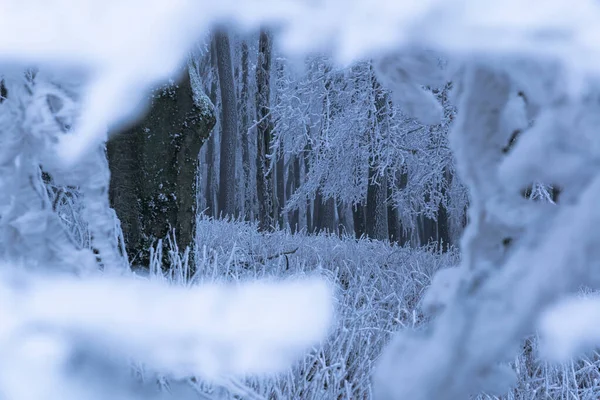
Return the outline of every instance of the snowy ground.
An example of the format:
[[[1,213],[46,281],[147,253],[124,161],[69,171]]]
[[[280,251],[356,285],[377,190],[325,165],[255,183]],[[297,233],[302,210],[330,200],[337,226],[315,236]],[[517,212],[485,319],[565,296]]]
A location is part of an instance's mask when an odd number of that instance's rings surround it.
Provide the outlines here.
[[[441,254],[425,249],[400,248],[383,242],[326,236],[292,235],[284,232],[258,233],[254,226],[248,224],[199,219],[198,256],[199,272],[190,283],[212,281],[240,282],[257,278],[282,279],[304,276],[323,276],[336,286],[336,322],[327,340],[315,348],[287,372],[278,376],[247,379],[242,389],[241,382],[225,384],[218,390],[237,394],[245,398],[296,399],[371,399],[371,374],[375,361],[393,333],[399,330],[424,329],[427,319],[420,310],[420,301],[435,271],[458,264],[458,251]],[[552,365],[536,359],[537,338],[524,342],[519,356],[511,363],[518,376],[518,385],[504,399],[596,399],[600,394],[600,354],[595,352],[584,358],[565,364]],[[215,386],[196,383],[200,390],[214,395],[218,392]],[[168,278],[182,283],[180,269],[175,267]],[[497,397],[482,395],[480,399],[492,399]]]

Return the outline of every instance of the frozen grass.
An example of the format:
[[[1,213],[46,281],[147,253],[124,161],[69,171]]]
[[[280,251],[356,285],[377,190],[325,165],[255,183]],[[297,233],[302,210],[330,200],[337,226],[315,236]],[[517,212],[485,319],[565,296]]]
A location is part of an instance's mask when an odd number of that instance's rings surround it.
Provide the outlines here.
[[[184,260],[174,250],[168,253],[173,267],[162,273],[157,261],[162,259],[158,254],[154,259],[152,278],[166,279],[178,284],[192,284],[209,281],[238,282],[257,278],[278,279],[317,275],[325,277],[336,286],[336,322],[327,340],[308,354],[285,374],[268,377],[248,377],[245,382],[233,381],[217,386],[191,380],[198,391],[220,398],[273,399],[372,399],[370,378],[373,365],[384,346],[395,331],[402,329],[421,329],[427,319],[420,310],[419,303],[436,270],[459,263],[458,251],[441,254],[428,249],[403,248],[383,242],[323,235],[313,236],[285,232],[259,233],[254,224],[202,218],[198,219],[198,237],[195,257],[197,270],[192,278]],[[517,386],[507,395],[500,397],[481,395],[476,399],[600,399],[600,353],[595,352],[571,362],[553,365],[537,358],[538,339],[533,337],[524,342],[520,352],[512,364],[518,376]]]
[[[517,373],[518,383],[507,395],[500,397],[483,395],[477,396],[477,399],[505,399],[510,400],[533,399],[568,399],[595,400],[600,398],[600,353],[596,350],[575,360],[560,364],[552,364],[537,358],[539,341],[537,337],[532,337],[525,341],[518,356],[512,364]]]
[[[151,269],[154,278],[171,280],[179,284],[193,284],[205,281],[221,281],[236,282],[256,279],[282,279],[318,275],[327,279],[336,286],[336,321],[327,341],[314,349],[285,374],[263,378],[248,378],[243,385],[261,398],[292,399],[371,399],[370,372],[376,359],[394,331],[404,328],[418,328],[425,318],[419,311],[418,303],[434,272],[440,268],[457,263],[456,252],[444,254],[392,246],[383,242],[322,235],[312,236],[301,234],[294,235],[281,231],[259,234],[253,224],[201,218],[198,222],[198,234],[196,256],[197,271],[192,278],[185,279],[189,274],[186,263],[173,252],[168,253],[174,267],[163,274],[158,263],[163,258],[157,253]]]
[[[179,252],[171,239],[154,251],[149,276],[178,285],[192,285],[204,282],[240,282],[258,278],[276,280],[318,275],[327,279],[336,286],[336,322],[327,340],[308,354],[285,374],[268,377],[250,377],[243,382],[233,380],[210,384],[191,377],[189,383],[208,398],[279,399],[371,399],[370,375],[374,362],[393,333],[401,329],[421,329],[426,320],[418,304],[437,269],[458,264],[458,251],[443,254],[427,249],[414,249],[398,247],[383,242],[323,235],[313,236],[283,232],[259,233],[255,224],[199,218],[198,222],[198,237],[192,258],[189,250]],[[594,352],[567,363],[553,365],[538,358],[538,339],[534,336],[524,342],[512,365],[517,374],[517,386],[503,397],[480,395],[476,399],[600,399],[600,352]],[[68,207],[69,196],[59,203],[64,203],[64,218],[74,226],[83,225],[70,220],[78,214]],[[70,228],[75,237],[86,245],[85,234]],[[160,384],[174,393],[175,381],[168,384],[161,380]],[[164,270],[160,260],[169,260],[169,266]],[[189,264],[193,258],[196,265],[195,271]],[[166,258],[161,254],[163,247],[167,253]]]

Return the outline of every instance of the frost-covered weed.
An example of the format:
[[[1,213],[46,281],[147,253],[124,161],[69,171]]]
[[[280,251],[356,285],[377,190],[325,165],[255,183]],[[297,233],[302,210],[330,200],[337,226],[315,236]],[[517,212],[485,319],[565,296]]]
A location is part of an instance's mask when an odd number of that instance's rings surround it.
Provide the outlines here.
[[[194,284],[204,282],[242,282],[256,279],[277,280],[318,275],[324,277],[334,285],[336,321],[327,339],[285,373],[268,377],[249,377],[245,383],[248,389],[265,398],[288,399],[356,399],[371,398],[371,371],[375,361],[393,333],[400,329],[419,329],[424,317],[419,308],[419,301],[433,274],[439,269],[458,263],[456,250],[442,254],[424,249],[414,249],[395,246],[385,242],[324,235],[291,234],[284,231],[258,232],[255,224],[225,220],[216,220],[200,217],[198,221],[198,235],[196,245],[196,273],[188,280],[180,279],[188,274],[184,257],[178,260],[176,251],[169,253],[175,267],[163,272],[160,265],[152,265],[151,279],[167,280],[177,284]],[[207,385],[207,392],[214,391],[214,386]],[[155,264],[164,258],[156,256]]]
[[[268,377],[248,377],[245,382],[230,381],[219,386],[195,380],[196,389],[209,394],[220,393],[239,394],[243,398],[302,399],[372,399],[371,376],[374,364],[384,347],[397,331],[421,331],[428,319],[421,310],[423,296],[435,272],[443,268],[454,267],[459,263],[458,251],[454,249],[447,253],[435,252],[435,246],[420,249],[399,247],[385,242],[326,235],[291,234],[284,231],[258,232],[256,224],[199,217],[196,254],[197,272],[191,280],[185,278],[185,257],[179,258],[177,251],[169,253],[174,266],[163,273],[158,266],[154,266],[153,279],[165,279],[175,284],[191,284],[210,281],[241,282],[259,277],[276,280],[316,274],[327,277],[336,287],[336,322],[327,339],[285,373]],[[554,365],[539,357],[539,337],[533,336],[526,339],[510,365],[517,375],[516,385],[503,397],[480,394],[476,399],[596,399],[600,394],[600,354],[594,351],[575,360]]]

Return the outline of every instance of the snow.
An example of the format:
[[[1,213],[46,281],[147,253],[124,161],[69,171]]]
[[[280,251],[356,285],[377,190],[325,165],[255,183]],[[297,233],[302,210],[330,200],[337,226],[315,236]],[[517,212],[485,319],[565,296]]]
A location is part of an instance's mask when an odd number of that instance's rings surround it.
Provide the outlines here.
[[[542,347],[541,352],[546,358],[555,362],[567,362],[573,357],[596,347],[600,344],[600,299],[596,296],[591,297],[575,297],[564,300],[545,311],[539,319],[540,336],[542,337]]]
[[[196,376],[209,380],[218,380],[228,376],[273,373],[286,368],[307,348],[324,338],[332,321],[331,290],[322,280],[310,279],[273,282],[249,282],[231,286],[212,284],[189,287],[177,287],[154,281],[101,277],[82,279],[67,277],[39,277],[5,272],[1,275],[0,332],[0,386],[4,390],[27,380],[27,376],[5,370],[6,365],[23,362],[45,374],[61,374],[62,367],[77,349],[77,343],[83,340],[98,349],[147,364],[155,370],[177,379]],[[32,395],[31,399],[43,399],[43,395]],[[15,393],[8,398],[24,398]],[[60,379],[68,381],[68,374]],[[16,379],[18,383],[8,384]]]
[[[84,99],[84,112],[77,126],[77,136],[61,141],[60,152],[66,162],[74,162],[105,136],[106,127],[122,124],[140,113],[144,105],[144,96],[152,85],[169,78],[183,64],[186,53],[200,36],[216,22],[234,22],[247,29],[270,23],[280,28],[282,48],[295,53],[327,49],[333,50],[339,61],[347,63],[360,57],[371,56],[414,43],[447,52],[517,53],[558,58],[572,68],[583,71],[598,71],[600,63],[599,27],[600,7],[594,0],[583,0],[574,3],[568,0],[530,1],[428,0],[393,2],[387,0],[365,1],[328,0],[309,2],[280,1],[244,1],[197,2],[190,0],[108,1],[82,0],[75,5],[69,0],[54,0],[41,3],[33,0],[7,0],[0,4],[0,62],[10,66],[40,63],[60,69],[71,68],[86,75],[87,88]]]

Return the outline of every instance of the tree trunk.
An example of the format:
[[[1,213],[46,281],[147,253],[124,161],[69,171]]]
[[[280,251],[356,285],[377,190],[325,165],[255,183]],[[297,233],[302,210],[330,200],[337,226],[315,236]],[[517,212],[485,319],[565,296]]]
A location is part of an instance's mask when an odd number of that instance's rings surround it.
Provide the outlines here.
[[[252,190],[250,162],[249,141],[248,135],[249,125],[248,107],[249,99],[249,63],[248,59],[249,53],[248,46],[246,41],[242,41],[241,46],[241,80],[240,103],[241,133],[243,178],[244,186],[244,218],[249,221],[252,217],[252,210],[254,190]]]
[[[367,196],[366,227],[367,235],[371,238],[381,240],[389,239],[387,195],[388,191],[387,176],[387,171],[383,173],[378,182],[376,182],[376,160],[373,156],[370,161],[368,181]],[[388,117],[386,95],[382,93],[381,87],[373,76],[373,93],[375,110],[376,114],[374,119],[375,125],[372,129],[372,140],[375,140],[375,135],[381,135],[383,131],[383,126],[385,121]]]
[[[208,99],[203,99],[198,103],[194,102],[189,74],[186,70],[182,81],[177,85],[162,88],[154,94],[150,110],[142,120],[122,134],[112,135],[106,146],[111,174],[109,194],[111,205],[115,210],[121,222],[129,258],[145,266],[148,262],[148,250],[154,240],[163,238],[175,228],[178,248],[183,249],[193,243],[195,231],[196,207],[196,179],[198,156],[201,146],[208,137],[215,123],[214,108]]]
[[[236,154],[238,135],[238,118],[231,52],[231,48],[228,33],[218,29],[214,36],[216,52],[217,68],[221,98],[221,117],[220,121],[221,131],[221,140],[219,186],[219,213],[229,216],[235,216],[236,212],[236,182],[235,178],[236,170]]]
[[[367,236],[373,239],[384,240],[389,238],[387,207],[387,177],[384,173],[384,176],[380,177],[380,181],[378,184],[373,182],[376,172],[372,167],[369,170],[369,184],[367,192],[366,230]]]
[[[277,149],[276,160],[277,158],[276,169],[276,191],[274,215],[281,229],[285,226],[285,218],[283,213],[283,209],[285,205],[286,198],[285,197],[285,158],[283,148],[283,142],[279,141]],[[276,63],[276,80],[275,87],[284,79],[284,64],[280,61]],[[275,104],[280,104],[280,91],[276,89]]]
[[[256,70],[256,84],[257,88],[256,97],[257,116],[258,120],[257,127],[257,189],[259,208],[259,225],[263,230],[268,229],[273,225],[273,204],[272,202],[273,190],[272,174],[269,169],[269,161],[268,157],[272,134],[273,126],[270,111],[270,80],[272,49],[272,45],[270,35],[263,29],[260,33],[258,55]]]
[[[312,225],[314,233],[319,233],[322,229],[322,219],[321,215],[323,212],[323,206],[322,208],[323,201],[321,193],[318,190],[314,198],[313,202]]]
[[[339,219],[337,229],[341,235],[349,235],[354,233],[354,225],[352,209],[347,203],[342,203],[337,206],[337,211]]]
[[[206,186],[206,215],[214,218],[217,217],[217,184],[215,170],[216,160],[215,162],[216,132],[216,128],[214,132],[207,141],[206,162],[207,173]],[[210,62],[211,66],[211,77],[209,98],[215,107],[218,105],[218,79],[217,74],[216,51],[214,40],[211,46]]]
[[[448,213],[444,205],[440,203],[437,218],[437,239],[440,245],[440,251],[447,251],[449,247],[452,243],[451,242],[449,227],[449,222]]]
[[[366,219],[365,208],[364,204],[360,203],[361,204],[354,204],[352,208],[355,235],[357,239],[362,237],[366,232]]]
[[[214,155],[215,149],[214,137],[210,137],[207,142],[207,150],[206,154],[207,166],[206,191],[206,209],[205,214],[211,217],[216,217],[216,205],[215,186]]]
[[[287,192],[287,198],[289,199],[300,185],[300,160],[298,155],[293,155],[293,161],[289,162],[290,166],[288,171]],[[290,227],[292,232],[298,232],[300,228],[299,224],[300,222],[300,211],[298,207],[289,213],[289,221]]]
[[[389,238],[390,242],[394,242],[402,245],[402,236],[400,232],[400,227],[398,219],[398,213],[396,208],[389,203],[387,212],[388,216],[388,226]],[[388,189],[388,196],[390,191]]]
[[[278,222],[279,227],[282,228],[284,227],[284,221],[283,208],[285,204],[285,185],[284,156],[282,147],[281,143],[278,152],[278,157],[276,165],[276,201],[275,216]]]
[[[315,231],[318,232],[322,231],[326,231],[330,233],[336,233],[337,231],[335,228],[336,223],[335,216],[335,199],[331,198],[324,200],[321,194],[318,192],[315,199],[315,209],[314,213],[315,225]]]

